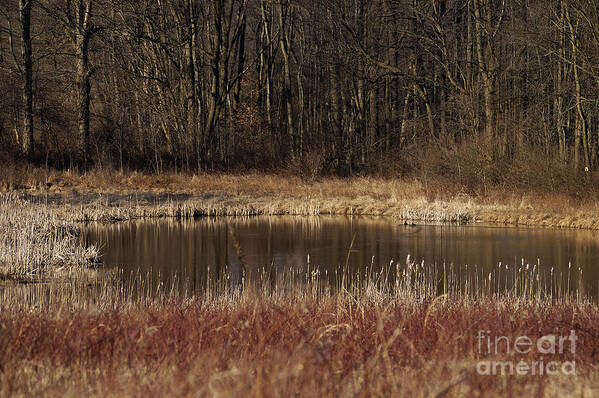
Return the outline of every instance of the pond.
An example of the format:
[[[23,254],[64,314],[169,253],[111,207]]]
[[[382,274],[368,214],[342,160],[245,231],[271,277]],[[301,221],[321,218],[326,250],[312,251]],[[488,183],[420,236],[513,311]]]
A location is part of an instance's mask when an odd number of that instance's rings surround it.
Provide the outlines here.
[[[550,277],[572,291],[580,290],[596,299],[599,277],[599,231],[590,231],[488,226],[428,225],[406,225],[391,218],[326,216],[312,217],[279,216],[244,218],[206,218],[195,220],[158,219],[109,224],[94,223],[84,226],[82,237],[86,244],[97,244],[102,249],[104,266],[120,268],[124,279],[143,278],[153,290],[160,285],[191,293],[201,290],[211,278],[218,278],[227,273],[232,281],[241,278],[241,270],[244,266],[246,279],[259,269],[268,269],[269,274],[281,274],[290,269],[299,274],[317,270],[332,284],[339,280],[340,270],[347,269],[353,273],[390,269],[394,274],[396,263],[405,264],[408,255],[417,263],[443,270],[438,272],[475,273],[483,279],[500,269],[518,271],[521,266],[539,269],[541,284],[551,284]],[[517,276],[512,275],[493,290],[511,288]]]

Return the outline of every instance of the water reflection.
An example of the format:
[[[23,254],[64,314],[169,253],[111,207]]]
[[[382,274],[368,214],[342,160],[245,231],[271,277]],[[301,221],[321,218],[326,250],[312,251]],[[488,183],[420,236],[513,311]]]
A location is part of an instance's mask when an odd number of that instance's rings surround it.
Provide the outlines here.
[[[233,282],[240,280],[242,276],[240,253],[247,263],[247,278],[259,268],[266,268],[274,275],[280,274],[283,269],[296,269],[300,272],[310,268],[332,275],[347,262],[351,271],[364,270],[371,265],[375,270],[385,266],[392,260],[403,262],[409,253],[416,261],[431,264],[475,265],[483,275],[496,268],[498,264],[520,265],[522,260],[531,264],[539,264],[547,274],[552,266],[556,273],[566,273],[570,262],[575,270],[580,267],[583,272],[585,291],[596,297],[599,274],[596,265],[599,259],[599,235],[596,231],[557,230],[529,228],[436,225],[424,226],[406,226],[388,218],[366,217],[322,217],[307,217],[208,218],[184,221],[168,219],[109,224],[91,224],[85,227],[83,238],[86,242],[101,245],[105,265],[125,269],[124,275],[151,275],[148,281],[154,287],[161,283],[191,292],[201,288],[212,278],[220,278],[228,267]],[[348,261],[348,250],[354,235],[355,239]],[[238,240],[241,253],[235,248],[234,237]]]

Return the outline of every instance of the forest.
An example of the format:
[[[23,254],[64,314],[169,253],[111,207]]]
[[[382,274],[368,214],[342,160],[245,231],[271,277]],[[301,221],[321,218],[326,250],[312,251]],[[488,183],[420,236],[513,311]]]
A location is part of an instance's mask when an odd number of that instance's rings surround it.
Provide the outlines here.
[[[0,396],[115,397],[141,396],[344,397],[457,397],[474,396],[595,397],[599,384],[599,0],[0,0]]]
[[[59,169],[103,167],[149,172],[186,171],[290,170],[313,175],[328,173],[343,176],[357,173],[402,176],[418,172],[475,182],[542,181],[552,185],[586,175],[588,181],[599,166],[599,138],[597,96],[599,88],[599,1],[593,0],[375,0],[75,0],[21,0],[0,4],[0,146],[3,156]]]

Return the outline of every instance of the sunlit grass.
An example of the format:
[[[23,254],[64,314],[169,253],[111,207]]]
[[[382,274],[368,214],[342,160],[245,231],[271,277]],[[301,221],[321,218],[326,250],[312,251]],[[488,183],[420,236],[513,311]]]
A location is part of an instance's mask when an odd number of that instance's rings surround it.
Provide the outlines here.
[[[0,396],[38,395],[63,396],[212,396],[216,395],[271,396],[493,396],[511,394],[515,396],[592,396],[599,386],[599,309],[582,288],[582,271],[574,266],[560,272],[537,264],[499,265],[491,270],[463,265],[421,263],[407,258],[376,269],[370,266],[361,271],[351,271],[346,263],[334,275],[308,265],[276,273],[269,267],[246,269],[239,275],[208,269],[204,286],[194,291],[180,290],[177,284],[152,286],[144,274],[129,279],[99,268],[90,277],[90,259],[98,254],[96,248],[82,248],[76,238],[77,219],[123,219],[154,216],[193,217],[198,208],[197,202],[183,210],[180,203],[170,201],[148,205],[130,203],[124,206],[107,202],[64,205],[25,200],[12,196],[3,198],[0,211],[2,269],[15,281],[19,279],[44,283],[0,283]],[[495,335],[540,337],[549,334],[568,334],[573,329],[579,337],[576,355],[577,377],[481,376],[474,371],[481,356],[475,347],[478,330],[492,330]],[[239,258],[244,259],[243,246],[235,246]],[[509,360],[512,356],[501,354],[494,359]],[[531,354],[517,359],[536,360]]]
[[[225,276],[198,295],[187,297],[165,286],[158,292],[149,293],[142,280],[120,288],[111,281],[87,284],[20,286],[20,294],[4,290],[0,315],[0,394],[5,395],[132,395],[205,396],[220,395],[269,396],[291,395],[310,396],[438,396],[488,395],[591,396],[599,381],[596,365],[599,358],[599,312],[596,305],[584,300],[519,296],[515,293],[469,297],[449,283],[449,293],[435,296],[436,289],[417,264],[406,265],[396,282],[386,283],[387,272],[370,275],[367,279],[345,277],[336,289],[322,283],[322,275],[315,271],[299,280],[291,273],[273,282],[268,271],[237,286]],[[577,377],[483,376],[476,374],[476,363],[483,358],[475,347],[478,330],[492,330],[496,335],[538,337],[549,334],[568,334],[573,329],[579,337],[576,353]],[[532,361],[538,359],[531,354],[517,358]],[[510,360],[511,356],[503,353],[494,359]],[[569,360],[565,355],[556,359]]]
[[[143,217],[172,216],[187,217],[213,215],[304,215],[327,214],[384,215],[407,221],[468,223],[483,222],[516,225],[533,225],[572,228],[599,229],[599,219],[596,215],[599,204],[595,197],[581,197],[548,191],[538,192],[515,188],[489,187],[475,191],[445,179],[357,177],[348,178],[326,177],[310,180],[288,175],[249,173],[245,174],[187,174],[169,173],[157,175],[109,170],[93,170],[83,174],[39,169],[15,174],[8,173],[0,178],[0,190],[31,194],[39,201],[50,200],[62,203],[67,215],[74,211],[73,217],[86,220],[119,220]]]
[[[14,195],[0,197],[0,280],[11,281],[39,281],[49,278],[67,278],[73,275],[81,276],[89,271],[99,254],[95,246],[82,247],[77,240],[78,231],[72,224],[63,219],[54,211],[43,205],[33,205],[20,199]]]

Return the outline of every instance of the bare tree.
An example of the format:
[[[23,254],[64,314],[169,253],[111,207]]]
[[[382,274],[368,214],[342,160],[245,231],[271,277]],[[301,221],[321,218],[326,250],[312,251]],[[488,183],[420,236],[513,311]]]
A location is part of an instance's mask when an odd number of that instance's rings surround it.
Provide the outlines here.
[[[32,0],[19,0],[20,17],[21,27],[22,59],[23,93],[22,91],[23,101],[23,109],[24,117],[22,147],[23,153],[31,160],[34,155],[34,129],[33,106],[33,68],[32,51],[31,28],[31,20]]]
[[[418,173],[427,156],[436,159],[456,159],[457,167],[439,166],[436,171],[460,174],[465,161],[473,162],[473,175],[485,175],[479,168],[492,168],[493,162],[512,162],[519,167],[532,155],[556,159],[571,170],[596,169],[599,165],[599,112],[596,105],[599,88],[599,3],[595,0],[527,0],[515,3],[502,0],[385,0],[370,2],[364,0],[311,2],[306,0],[71,0],[19,0],[18,5],[0,7],[1,86],[6,93],[0,108],[0,119],[15,132],[4,136],[8,149],[32,157],[34,152],[47,154],[48,163],[63,167],[72,164],[148,168],[154,171],[267,167],[309,167],[344,174],[397,168]]]

